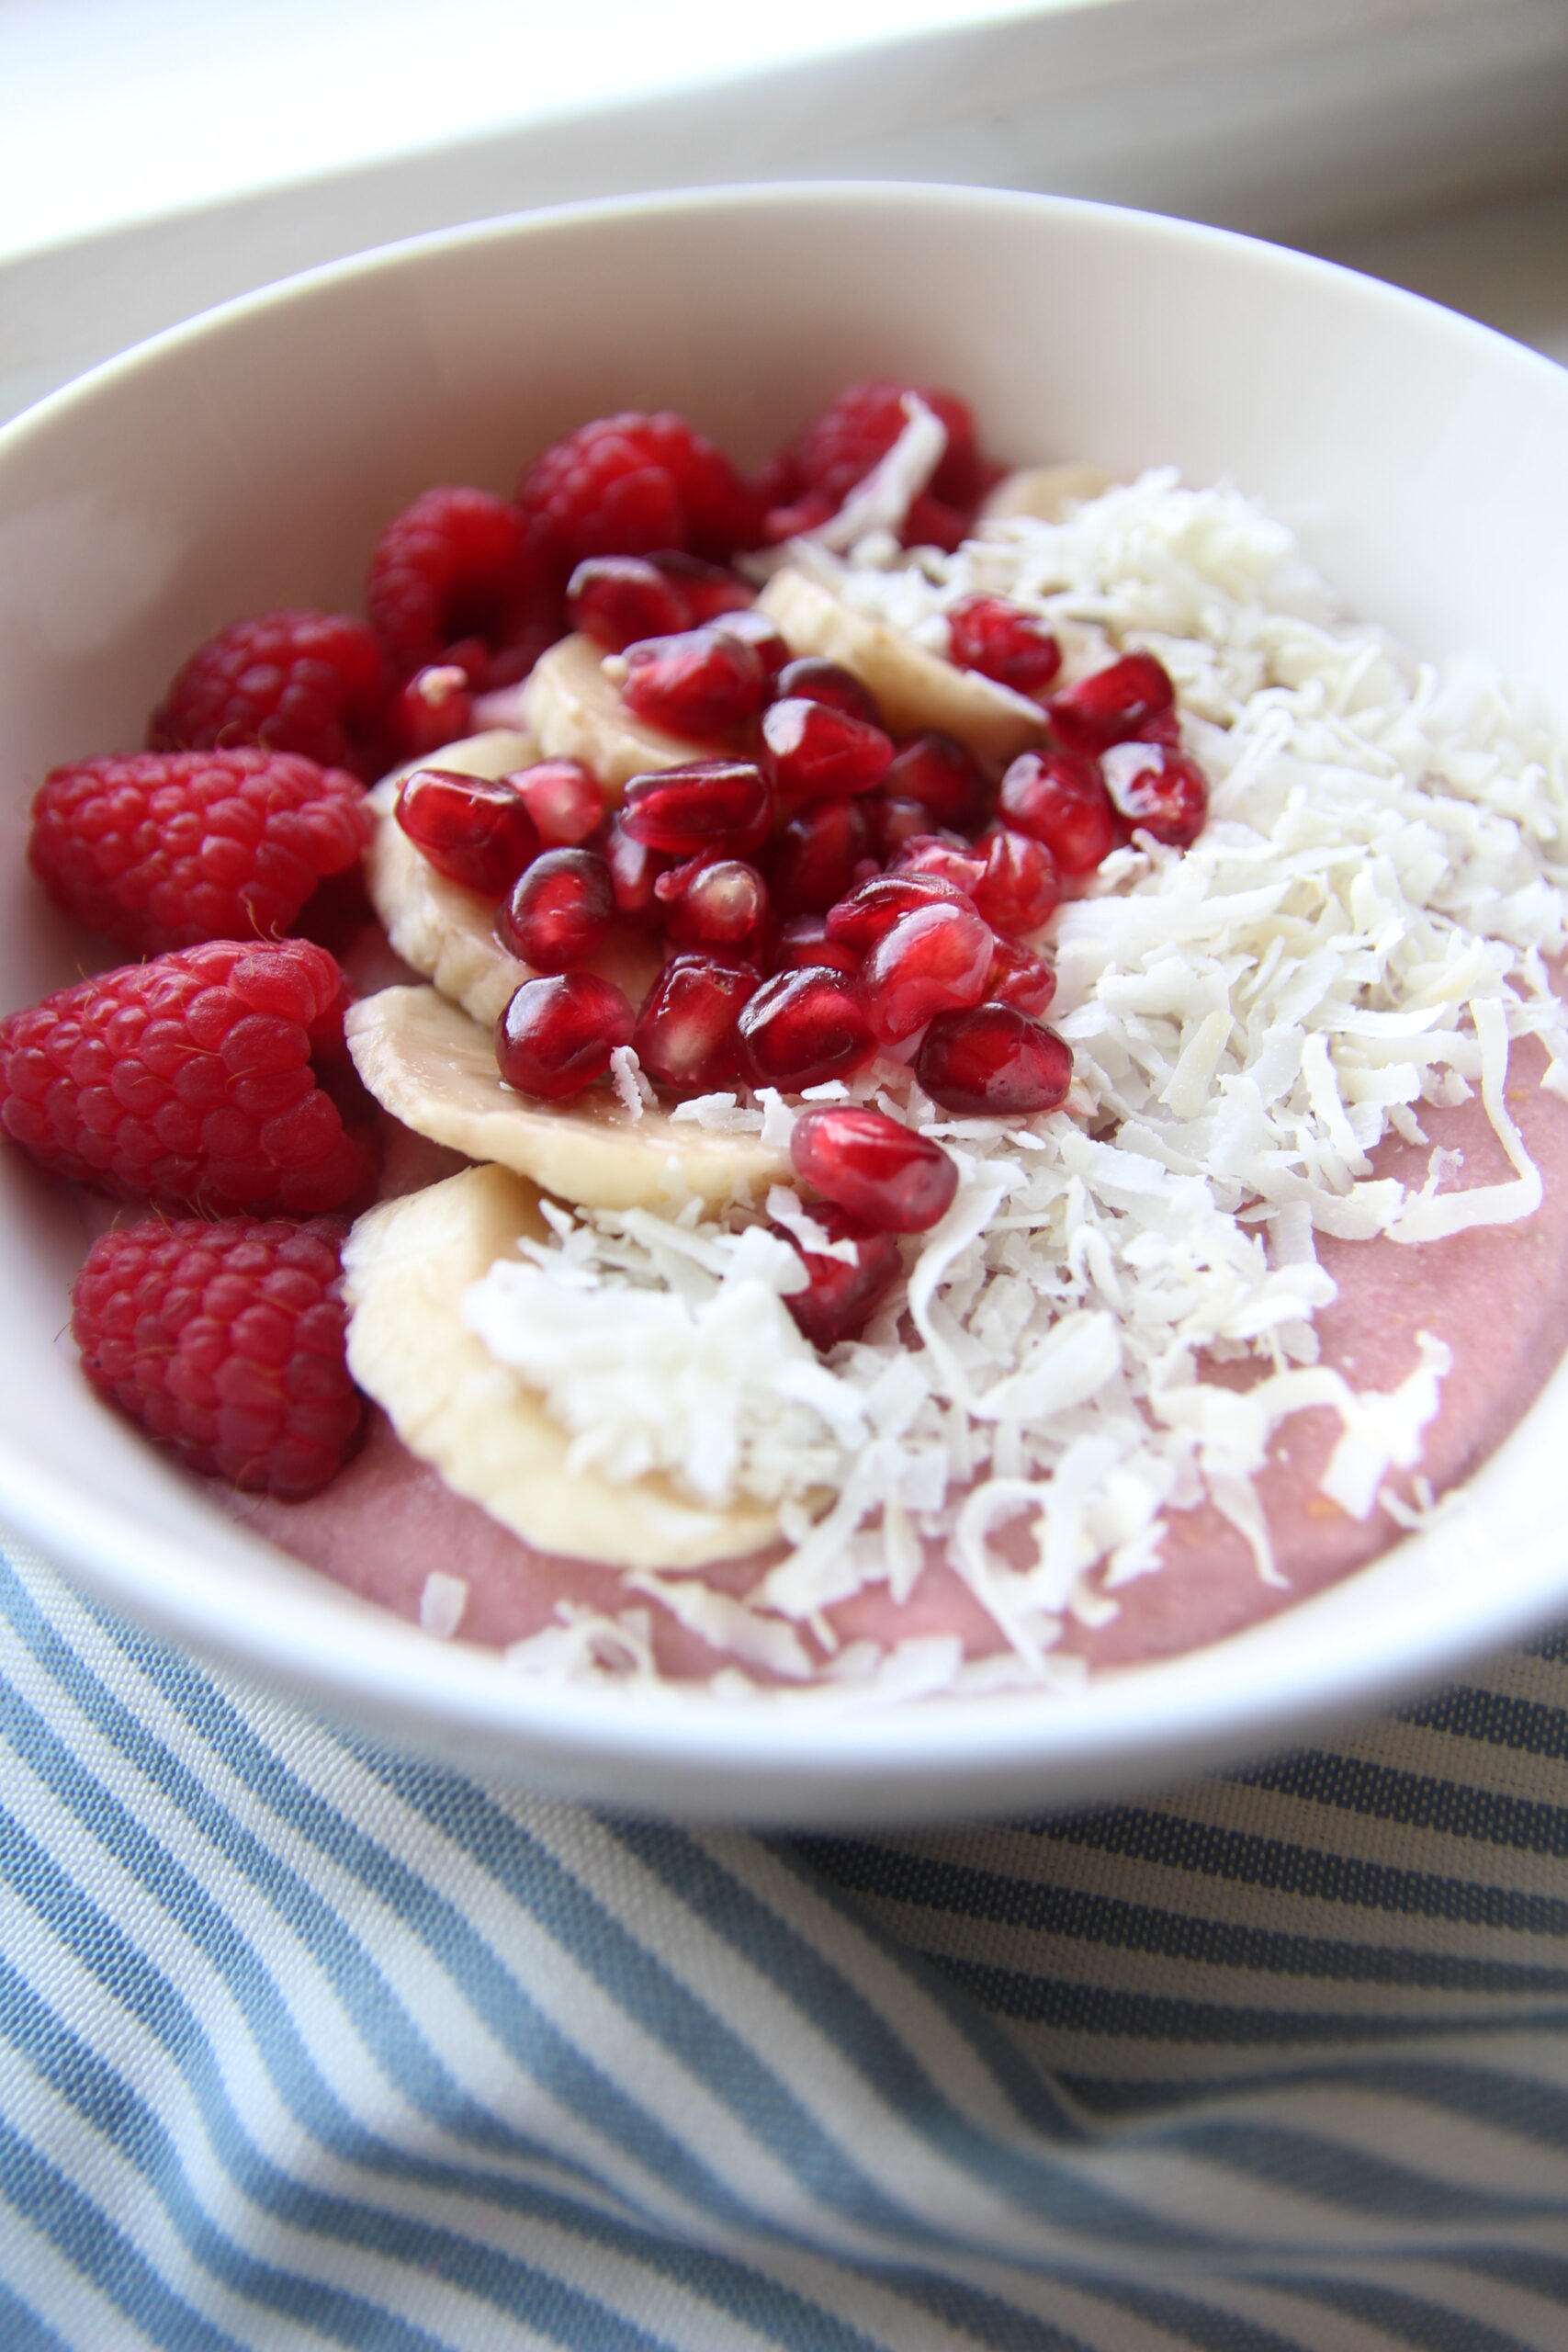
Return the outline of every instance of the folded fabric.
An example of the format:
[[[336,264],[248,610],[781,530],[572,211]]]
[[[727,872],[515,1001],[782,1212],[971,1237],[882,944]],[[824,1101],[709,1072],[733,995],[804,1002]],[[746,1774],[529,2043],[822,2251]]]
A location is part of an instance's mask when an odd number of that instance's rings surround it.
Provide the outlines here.
[[[780,1839],[604,1817],[386,1751],[216,1676],[91,1605],[15,1546],[0,1566],[0,2340],[9,2352],[109,2347],[624,2352],[1175,2352],[1562,2351],[1568,2326],[1568,1636],[1545,1641],[1334,1746],[1097,1815],[913,1834]]]

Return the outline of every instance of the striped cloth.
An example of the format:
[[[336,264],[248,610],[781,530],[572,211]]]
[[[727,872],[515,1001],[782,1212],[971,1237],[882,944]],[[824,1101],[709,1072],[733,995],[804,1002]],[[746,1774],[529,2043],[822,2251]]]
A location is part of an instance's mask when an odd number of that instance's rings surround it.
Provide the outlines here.
[[[1562,2352],[1568,2336],[1568,1637],[1546,1641],[1337,1746],[1097,1815],[919,1835],[769,1839],[603,1817],[394,1755],[223,1681],[94,1608],[16,1549],[1,1565],[0,2345],[8,2352],[108,2347],[634,2352]]]

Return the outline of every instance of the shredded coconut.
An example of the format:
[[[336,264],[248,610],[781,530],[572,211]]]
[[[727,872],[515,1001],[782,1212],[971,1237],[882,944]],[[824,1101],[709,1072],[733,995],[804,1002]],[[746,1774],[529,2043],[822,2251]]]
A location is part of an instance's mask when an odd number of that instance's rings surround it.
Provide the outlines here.
[[[439,1639],[451,1639],[457,1632],[467,1607],[469,1587],[467,1579],[439,1571],[432,1571],[425,1577],[419,1605],[419,1623],[423,1631]]]
[[[1165,1514],[1211,1501],[1239,1530],[1266,1581],[1278,1576],[1253,1480],[1290,1414],[1327,1406],[1341,1422],[1322,1491],[1355,1518],[1387,1501],[1387,1474],[1416,1468],[1450,1355],[1435,1340],[1395,1390],[1365,1394],[1319,1362],[1314,1317],[1336,1295],[1314,1235],[1417,1242],[1529,1216],[1542,1188],[1505,1101],[1510,1044],[1539,1039],[1553,1090],[1568,1096],[1568,1036],[1547,965],[1568,946],[1568,788],[1562,744],[1483,660],[1418,663],[1375,628],[1345,624],[1287,530],[1228,486],[1196,492],[1158,471],[1077,507],[1062,521],[998,520],[953,555],[857,542],[848,565],[818,540],[807,560],[852,607],[943,650],[950,605],[975,592],[1005,595],[1051,622],[1073,678],[1133,648],[1156,652],[1178,683],[1185,739],[1213,779],[1210,822],[1185,855],[1136,836],[1055,919],[1056,1026],[1074,1048],[1075,1089],[1062,1112],[1011,1123],[947,1117],[892,1057],[807,1099],[870,1102],[947,1144],[961,1181],[942,1223],[904,1243],[906,1280],[860,1339],[820,1361],[798,1336],[784,1301],[801,1272],[790,1248],[756,1220],[606,1211],[551,1216],[556,1238],[487,1274],[463,1309],[489,1348],[544,1390],[580,1464],[626,1481],[657,1467],[710,1503],[748,1496],[776,1504],[791,1551],[736,1602],[691,1579],[637,1581],[743,1662],[880,1690],[980,1687],[976,1670],[1059,1682],[1079,1669],[1052,1654],[1069,1619],[1101,1623],[1127,1581],[1158,1571]],[[951,1558],[1007,1639],[1010,1664],[964,1663],[950,1644],[819,1657],[824,1611],[873,1583],[904,1599],[937,1551]],[[1514,1177],[1467,1189],[1454,1153],[1435,1148],[1416,1186],[1375,1173],[1372,1153],[1389,1135],[1425,1145],[1420,1111],[1478,1092]],[[676,1119],[784,1142],[793,1114],[776,1095],[722,1093],[679,1105]],[[766,1214],[807,1248],[827,1240],[795,1194],[775,1187]],[[930,436],[913,416],[881,492],[925,462]],[[600,1658],[611,1635],[573,1623],[547,1638]]]

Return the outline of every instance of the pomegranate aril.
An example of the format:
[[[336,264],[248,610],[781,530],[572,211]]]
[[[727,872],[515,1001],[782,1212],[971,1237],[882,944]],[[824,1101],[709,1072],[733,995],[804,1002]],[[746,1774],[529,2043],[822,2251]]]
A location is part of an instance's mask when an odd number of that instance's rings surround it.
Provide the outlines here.
[[[857,982],[827,967],[807,967],[782,972],[764,981],[740,1015],[739,1036],[754,1083],[795,1091],[843,1076],[872,1057],[875,1042]]]
[[[943,877],[923,874],[881,874],[869,877],[826,911],[827,937],[864,954],[899,920],[918,910],[937,903],[974,909],[969,894]]]
[[[389,747],[395,759],[421,759],[468,733],[471,725],[472,700],[468,672],[454,662],[422,668],[395,691],[387,706],[386,725]]]
[[[890,801],[905,798],[920,804],[930,820],[964,829],[973,828],[987,814],[992,790],[973,754],[957,740],[934,731],[916,737],[897,753],[884,784]]]
[[[788,644],[772,620],[760,611],[750,607],[728,613],[713,625],[750,648],[761,662],[767,681],[776,680],[792,658]]]
[[[582,848],[557,848],[543,853],[521,876],[497,914],[497,930],[502,943],[511,952],[543,974],[562,973],[584,960],[603,943],[614,921],[615,910],[610,870],[604,857]]]
[[[649,560],[682,593],[690,615],[684,626],[702,625],[751,606],[755,594],[734,571],[673,549],[657,551]]]
[[[772,811],[772,793],[761,770],[751,763],[708,760],[632,777],[626,786],[620,820],[626,835],[646,846],[682,858],[713,848],[746,853],[759,847],[766,836]]]
[[[1180,721],[1179,712],[1173,707],[1151,717],[1139,727],[1130,741],[1163,744],[1172,749],[1179,749],[1181,744]]]
[[[1157,743],[1130,742],[1111,747],[1101,760],[1108,791],[1116,812],[1132,827],[1147,832],[1164,845],[1180,850],[1190,847],[1202,829],[1208,810],[1208,783],[1203,770],[1192,757]]]
[[[987,872],[987,857],[983,852],[977,854],[957,834],[927,834],[913,836],[896,852],[886,870],[891,875],[919,874],[931,876],[950,883],[970,896]]]
[[[935,1142],[868,1106],[835,1105],[808,1111],[795,1120],[789,1150],[794,1170],[829,1201],[876,1230],[901,1232],[926,1231],[944,1215],[956,1191],[958,1171],[953,1159]]]
[[[688,630],[696,618],[682,588],[666,572],[643,557],[606,556],[587,559],[573,571],[567,591],[567,614],[572,627],[609,651],[617,652],[640,640],[665,637]]]
[[[1066,1095],[1072,1076],[1072,1053],[1063,1039],[1011,1006],[987,1001],[972,1010],[942,1014],[931,1023],[913,1066],[919,1084],[934,1102],[960,1116],[1022,1116],[1057,1108]]]
[[[618,689],[625,707],[638,718],[677,734],[701,741],[717,740],[757,713],[766,691],[767,675],[758,653],[737,636],[720,628],[699,628],[631,643],[617,659],[626,664]]]
[[[617,919],[637,930],[656,928],[663,916],[656,888],[658,878],[670,869],[671,859],[635,840],[627,831],[618,810],[606,820],[596,843],[609,868]]]
[[[710,955],[682,954],[673,958],[656,979],[642,1005],[631,1040],[643,1071],[655,1085],[682,1094],[702,1093],[733,1083],[741,1074],[743,1060],[736,1026],[743,1008],[761,985],[757,971],[746,962]]]
[[[869,849],[870,829],[863,806],[854,799],[826,799],[807,803],[781,829],[769,849],[767,865],[774,905],[782,913],[823,912],[850,890],[857,866]]]
[[[1029,696],[1041,693],[1058,673],[1062,659],[1059,642],[1045,622],[1004,598],[974,594],[960,601],[949,613],[950,641],[949,655],[953,662]]]
[[[934,812],[917,799],[880,793],[868,798],[865,805],[871,826],[874,847],[884,863],[889,862],[900,847],[910,839],[931,833]]]
[[[842,1340],[856,1338],[902,1274],[902,1258],[891,1233],[873,1231],[831,1203],[825,1202],[812,1206],[812,1222],[823,1230],[830,1242],[852,1241],[856,1252],[853,1263],[806,1249],[792,1234],[774,1228],[798,1252],[810,1277],[809,1287],[786,1295],[784,1301],[806,1340],[824,1353]]]
[[[578,971],[556,977],[529,979],[515,990],[496,1023],[495,1054],[502,1079],[519,1091],[547,1102],[570,1099],[606,1074],[614,1050],[631,1042],[636,1020],[630,1004],[620,989],[592,974]]]
[[[824,915],[807,912],[784,924],[776,935],[769,961],[770,971],[776,972],[816,965],[826,967],[853,977],[859,972],[861,956],[847,945],[827,939]]]
[[[905,915],[879,938],[867,955],[862,971],[863,989],[874,1028],[883,1043],[894,1044],[911,1035],[939,1012],[976,1005],[984,997],[995,943],[991,930],[972,905],[928,905]]]
[[[1002,936],[1016,937],[1039,930],[1055,910],[1062,896],[1059,874],[1049,849],[1031,836],[999,825],[989,828],[977,845],[987,853],[987,871],[974,892],[975,904],[988,923]]]
[[[1055,732],[1066,748],[1093,755],[1136,735],[1141,729],[1174,707],[1175,689],[1170,677],[1157,659],[1148,653],[1134,653],[1123,657],[1051,696],[1045,706]]]
[[[445,876],[486,896],[500,897],[538,852],[537,831],[523,797],[511,783],[433,768],[418,769],[403,780],[395,803],[396,820],[433,866]]]
[[[802,797],[851,796],[876,789],[885,778],[895,753],[892,741],[883,730],[827,704],[794,695],[772,703],[762,716],[762,733],[773,778],[783,791]]]
[[[547,847],[575,847],[587,840],[604,818],[604,795],[588,769],[577,761],[565,759],[538,763],[526,769],[513,772],[507,779],[521,795],[536,824],[541,842]]]
[[[986,1001],[999,1002],[1029,1014],[1043,1014],[1053,999],[1056,985],[1056,972],[1050,961],[1032,951],[998,937],[996,942],[985,992]]]
[[[775,681],[774,699],[795,697],[816,701],[886,731],[881,709],[868,687],[852,672],[829,660],[809,656],[789,661]]]
[[[1069,751],[1024,752],[1012,763],[1003,776],[999,799],[1002,815],[1012,828],[1045,843],[1061,872],[1077,876],[1094,871],[1115,844],[1114,814],[1100,773],[1093,760]]]
[[[722,948],[746,955],[761,941],[770,912],[768,888],[761,874],[750,863],[734,858],[701,857],[687,861],[657,879],[654,890],[664,910],[665,926],[671,940],[683,946]]]

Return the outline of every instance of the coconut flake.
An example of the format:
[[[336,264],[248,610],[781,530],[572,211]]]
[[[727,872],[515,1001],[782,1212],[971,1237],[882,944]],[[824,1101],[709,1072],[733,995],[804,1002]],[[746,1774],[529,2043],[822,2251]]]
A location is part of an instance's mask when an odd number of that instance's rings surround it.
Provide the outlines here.
[[[469,1589],[468,1579],[437,1570],[427,1573],[422,1590],[419,1607],[419,1623],[423,1631],[439,1639],[450,1639],[457,1634],[466,1610]]]

